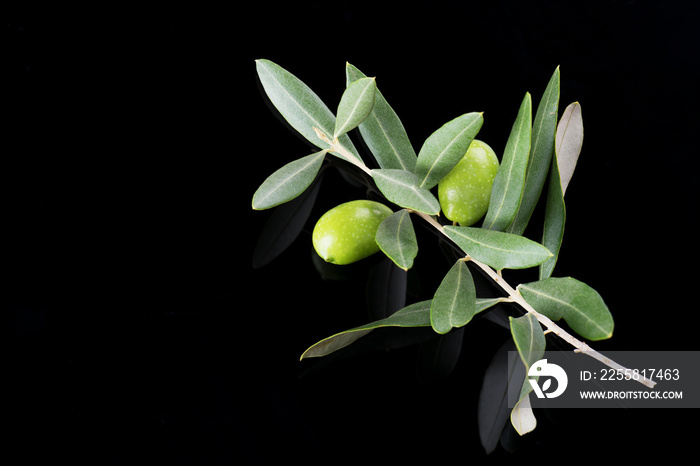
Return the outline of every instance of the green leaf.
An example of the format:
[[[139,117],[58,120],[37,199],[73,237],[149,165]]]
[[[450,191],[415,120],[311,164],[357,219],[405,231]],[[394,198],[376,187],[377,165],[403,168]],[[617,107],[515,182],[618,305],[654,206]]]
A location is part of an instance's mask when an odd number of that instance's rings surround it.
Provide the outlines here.
[[[431,301],[427,300],[409,305],[386,318],[341,332],[326,338],[311,346],[302,354],[301,359],[307,358],[324,356],[336,351],[349,345],[361,337],[378,328],[385,327],[430,327],[430,307]]]
[[[386,318],[382,319],[335,334],[322,340],[308,348],[302,355],[300,359],[325,356],[347,346],[376,329],[384,327],[431,327],[430,314],[431,300],[414,303],[405,307]],[[505,298],[489,298],[481,299],[477,298],[475,306],[476,313],[484,311],[501,301]]]
[[[259,268],[269,263],[287,249],[294,241],[305,226],[314,205],[320,189],[321,177],[317,177],[310,187],[295,199],[276,208],[269,217],[263,229],[260,233],[253,251],[253,268]]]
[[[553,256],[539,266],[539,276],[540,280],[550,277],[556,264],[563,239],[566,217],[566,210],[558,165],[556,156],[552,158],[552,165],[547,196],[544,224],[543,233],[543,245],[551,251]]]
[[[373,108],[370,114],[358,127],[363,139],[379,164],[380,168],[389,169],[399,169],[413,171],[415,167],[417,157],[408,137],[404,127],[398,116],[384,97],[379,89],[377,89]],[[346,69],[347,85],[366,77],[360,70],[348,63]]]
[[[314,180],[321,166],[327,151],[323,150],[307,156],[289,163],[279,169],[269,176],[261,185],[253,195],[252,204],[253,209],[258,210],[268,209],[289,201],[303,193]]]
[[[541,326],[533,314],[528,313],[518,318],[509,317],[512,336],[521,359],[525,367],[525,375],[532,365],[543,357],[546,344],[545,336]],[[522,435],[533,430],[536,426],[536,420],[530,406],[529,397],[532,387],[528,380],[526,375],[523,381],[519,399],[511,413],[511,423],[518,433]]]
[[[531,145],[522,198],[519,209],[513,222],[506,231],[522,236],[541,195],[550,166],[554,149],[555,133],[557,121],[560,85],[560,76],[559,67],[557,67],[548,84],[538,106],[533,124]]]
[[[516,347],[523,362],[528,370],[534,362],[538,361],[543,357],[546,344],[545,336],[541,326],[536,317],[532,313],[529,313],[517,318],[510,317],[511,333],[515,342]]]
[[[500,298],[476,298],[476,309],[475,314],[477,314],[507,299],[502,297]]]
[[[436,332],[442,334],[449,332],[452,328],[461,327],[467,324],[472,318],[476,312],[476,295],[474,282],[465,260],[458,260],[451,268],[443,279],[436,292],[432,301],[430,312],[431,325]]]
[[[258,58],[256,65],[258,76],[269,99],[285,120],[297,131],[310,142],[321,149],[329,149],[329,144],[319,138],[314,128],[318,129],[328,136],[332,135],[335,127],[335,116],[315,93],[303,82],[295,76],[280,66],[268,60]],[[356,157],[361,160],[355,147],[347,135],[342,135],[339,139],[339,143]],[[342,155],[332,152],[336,156],[345,159]]]
[[[399,267],[406,270],[412,267],[415,258],[418,252],[418,245],[410,214],[407,210],[403,209],[394,213],[385,219],[380,225],[376,234],[376,241],[382,251]]]
[[[471,143],[483,124],[483,113],[467,113],[445,124],[427,138],[420,150],[414,171],[421,181],[420,186],[427,189],[434,187],[464,157]]]
[[[394,203],[402,207],[433,215],[437,215],[441,209],[438,201],[430,191],[419,186],[420,181],[416,175],[408,171],[395,169],[373,169],[371,174],[379,189],[389,201]]]
[[[555,321],[563,318],[572,330],[581,336],[590,340],[599,340],[608,338],[612,336],[614,324],[611,313],[600,295],[592,288],[586,284],[570,277],[564,278],[549,278],[531,283],[518,285],[518,290],[524,299],[537,311]]]
[[[511,423],[520,436],[533,431],[536,427],[537,423],[531,406],[529,396],[532,388],[527,379],[523,383],[521,391],[521,398],[511,411]]]
[[[489,208],[483,223],[483,228],[500,231],[505,231],[515,218],[521,202],[526,172],[529,156],[531,136],[531,94],[526,93],[513,126],[503,154],[502,161],[493,183]]]
[[[581,112],[581,108],[578,102],[574,102],[567,107],[564,112],[557,128],[556,141],[556,150],[560,173],[562,188],[562,192],[564,195],[571,179],[581,151],[583,140],[583,125]]]
[[[336,120],[335,124],[334,139],[342,135],[357,127],[370,113],[374,105],[376,86],[374,78],[362,78],[349,85],[346,89],[342,96],[338,107]]]
[[[541,264],[552,256],[551,252],[540,244],[524,237],[503,232],[471,227],[451,226],[443,226],[444,231],[465,253],[497,270],[506,269],[519,269],[531,267]]]

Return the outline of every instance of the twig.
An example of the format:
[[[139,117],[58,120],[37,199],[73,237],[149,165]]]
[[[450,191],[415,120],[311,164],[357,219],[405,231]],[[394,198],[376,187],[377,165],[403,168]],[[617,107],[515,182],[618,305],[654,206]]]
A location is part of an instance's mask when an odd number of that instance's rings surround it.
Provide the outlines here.
[[[342,145],[341,145],[337,139],[332,140],[323,132],[314,126],[312,129],[314,130],[319,138],[331,146],[328,150],[338,154],[343,158],[349,162],[363,170],[366,173],[371,176],[371,170],[359,159]]]
[[[575,348],[574,352],[580,353],[584,353],[591,357],[616,370],[627,374],[630,370],[594,350],[586,343],[579,340],[560,327],[550,319],[544,315],[539,313],[529,304],[525,300],[519,292],[515,289],[496,271],[489,266],[471,257],[470,261],[487,274],[491,279],[495,283],[507,294],[509,300],[518,304],[527,312],[532,313],[542,325],[546,327],[546,333],[554,333]],[[428,214],[411,210],[414,213],[422,218],[441,233],[447,237],[441,224]],[[645,377],[641,377],[635,380],[652,389],[657,383]]]

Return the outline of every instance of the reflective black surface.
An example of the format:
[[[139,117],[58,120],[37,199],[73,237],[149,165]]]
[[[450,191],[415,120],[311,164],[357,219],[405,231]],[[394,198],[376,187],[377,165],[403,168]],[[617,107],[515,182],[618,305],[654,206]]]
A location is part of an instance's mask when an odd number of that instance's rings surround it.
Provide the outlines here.
[[[368,321],[366,287],[369,268],[381,266],[378,256],[358,266],[343,280],[325,280],[314,265],[309,233],[316,218],[338,203],[367,195],[366,189],[329,168],[305,226],[288,249],[264,267],[253,268],[253,249],[272,212],[252,212],[249,201],[258,185],[280,165],[312,152],[268,108],[257,84],[253,59],[268,58],[298,75],[334,109],[343,90],[346,60],[373,76],[404,124],[416,150],[432,131],[463,112],[484,111],[485,123],[479,136],[501,153],[523,93],[529,91],[537,102],[555,66],[562,66],[562,103],[581,102],[585,129],[584,150],[567,195],[567,228],[556,276],[574,276],[599,290],[617,322],[613,339],[593,345],[600,350],[694,349],[693,302],[697,248],[692,247],[697,216],[697,37],[692,26],[698,9],[682,2],[438,2],[308,2],[230,7],[183,2],[127,5],[109,2],[63,5],[52,2],[9,2],[5,7],[2,89],[6,251],[5,378],[12,436],[9,443],[28,461],[45,458],[105,464],[256,464],[265,460],[283,464],[332,458],[405,460],[464,451],[464,460],[491,461],[560,453],[599,461],[603,453],[645,459],[650,453],[689,448],[691,411],[570,411],[538,414],[539,426],[510,454],[501,449],[486,458],[479,443],[476,410],[483,372],[508,333],[492,321],[476,320],[461,332],[460,358],[446,379],[425,371],[424,335],[414,331],[406,337],[424,342],[390,351],[372,350],[372,340],[348,357],[298,362],[303,349],[322,338]],[[429,230],[417,227],[421,252],[407,282],[408,300],[427,299],[451,264]]]

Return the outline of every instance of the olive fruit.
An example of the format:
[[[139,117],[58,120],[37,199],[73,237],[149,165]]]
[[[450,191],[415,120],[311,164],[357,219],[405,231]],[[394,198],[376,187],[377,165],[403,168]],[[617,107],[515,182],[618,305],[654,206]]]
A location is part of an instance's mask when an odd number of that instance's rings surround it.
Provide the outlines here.
[[[322,216],[315,225],[312,235],[313,246],[319,256],[328,262],[340,265],[346,265],[367,257],[379,251],[379,247],[374,238],[381,222],[393,213],[391,209],[378,202],[366,200],[356,200],[341,204],[331,209]]]
[[[471,226],[484,216],[488,209],[493,182],[499,167],[499,160],[491,147],[482,141],[474,139],[470,145],[465,155],[457,164],[438,184],[438,196],[442,211],[446,218],[463,226]]]

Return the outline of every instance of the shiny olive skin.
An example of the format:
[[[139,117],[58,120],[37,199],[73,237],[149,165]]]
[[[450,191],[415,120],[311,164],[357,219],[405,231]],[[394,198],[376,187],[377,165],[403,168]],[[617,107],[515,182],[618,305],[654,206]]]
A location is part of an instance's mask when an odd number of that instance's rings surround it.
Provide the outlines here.
[[[374,239],[380,223],[387,217],[393,213],[391,209],[378,202],[366,200],[355,200],[337,206],[331,209],[322,216],[315,225],[312,235],[313,246],[319,256],[327,262],[339,265],[347,265],[367,257],[379,251],[379,247]]]
[[[443,214],[446,218],[463,226],[468,226],[472,225],[482,218],[488,210],[493,182],[499,167],[499,161],[493,149],[485,143],[475,138],[469,147],[465,155],[458,163],[438,184],[438,196]]]

